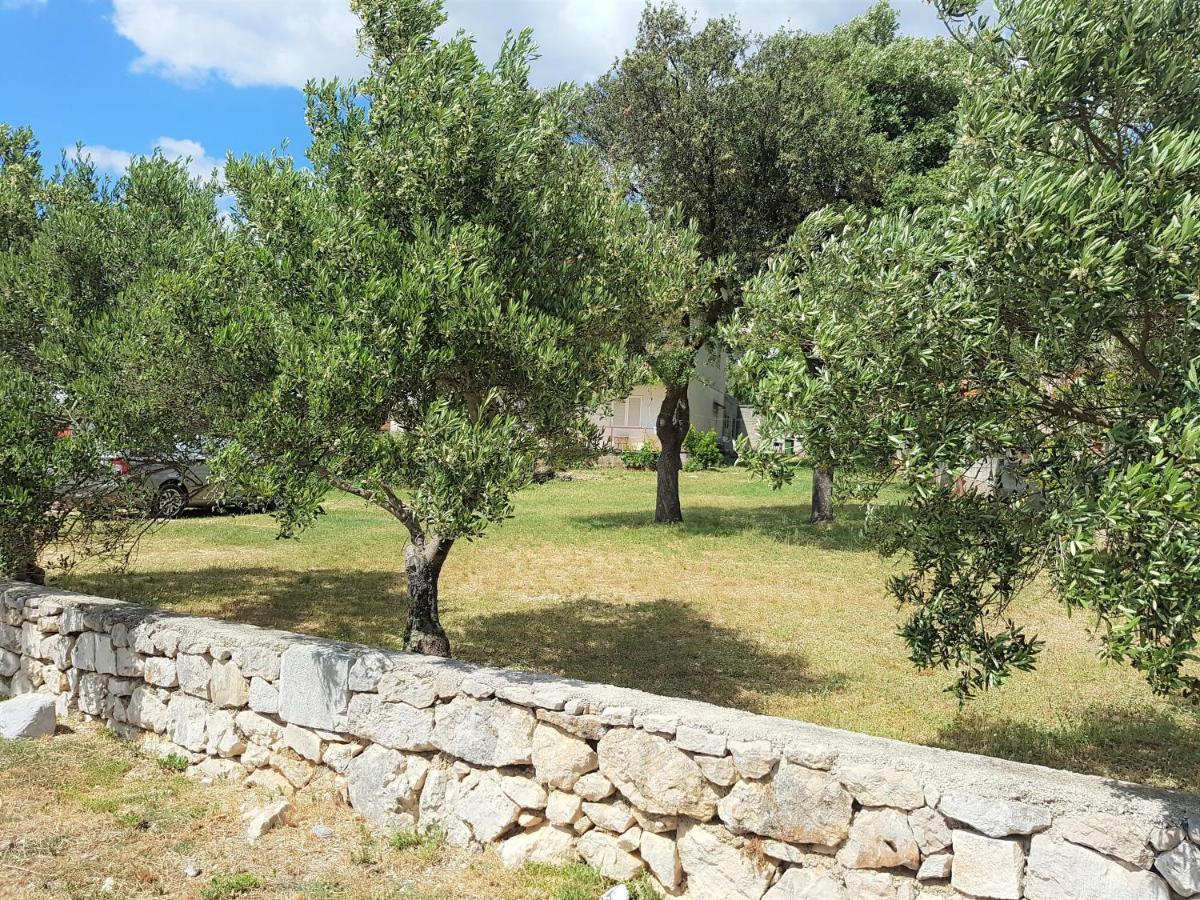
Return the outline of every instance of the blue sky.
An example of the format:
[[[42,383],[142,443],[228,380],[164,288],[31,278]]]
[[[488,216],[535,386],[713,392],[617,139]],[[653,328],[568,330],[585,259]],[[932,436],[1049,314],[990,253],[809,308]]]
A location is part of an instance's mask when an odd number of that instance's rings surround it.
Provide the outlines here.
[[[34,126],[48,164],[56,161],[60,150],[82,142],[100,166],[119,170],[130,153],[146,153],[158,145],[169,155],[191,155],[194,170],[207,172],[231,151],[236,154],[268,152],[287,140],[298,155],[307,144],[300,87],[308,76],[353,75],[361,71],[347,0],[0,0],[0,57],[6,61],[0,88],[0,121]],[[563,80],[584,81],[601,73],[632,39],[643,0],[447,0],[448,30],[462,28],[476,36],[484,58],[493,57],[507,28],[533,27],[543,53],[533,69],[536,81],[548,85]],[[733,12],[752,29],[769,32],[783,25],[823,31],[863,11],[871,0],[684,0],[701,17]],[[931,8],[919,0],[895,0],[905,32],[930,35],[942,31]]]

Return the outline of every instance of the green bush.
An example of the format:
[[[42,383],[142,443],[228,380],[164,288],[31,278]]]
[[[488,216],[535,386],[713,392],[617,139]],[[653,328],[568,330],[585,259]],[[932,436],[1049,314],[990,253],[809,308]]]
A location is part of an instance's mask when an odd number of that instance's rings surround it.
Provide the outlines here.
[[[724,463],[724,456],[717,442],[717,436],[715,432],[709,431],[699,431],[691,426],[683,442],[683,450],[691,456],[687,466],[689,470],[709,469],[718,467]]]
[[[653,469],[657,467],[660,451],[653,446],[645,445],[640,448],[623,450],[620,455],[623,464],[630,469]]]

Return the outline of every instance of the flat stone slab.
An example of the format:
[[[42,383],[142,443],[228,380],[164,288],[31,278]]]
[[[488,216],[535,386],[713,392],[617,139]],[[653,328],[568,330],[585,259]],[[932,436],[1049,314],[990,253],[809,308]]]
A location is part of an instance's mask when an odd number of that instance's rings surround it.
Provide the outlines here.
[[[56,724],[54,700],[48,696],[36,694],[26,694],[0,703],[0,738],[11,740],[54,735]]]

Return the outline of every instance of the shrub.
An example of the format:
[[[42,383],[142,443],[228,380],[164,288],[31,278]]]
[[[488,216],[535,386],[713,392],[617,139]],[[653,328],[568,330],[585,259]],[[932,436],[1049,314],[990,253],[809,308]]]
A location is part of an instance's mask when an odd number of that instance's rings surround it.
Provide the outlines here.
[[[724,463],[724,456],[717,442],[717,436],[715,432],[709,431],[699,431],[691,426],[683,442],[683,450],[691,456],[687,468],[692,470],[716,468]]]
[[[644,445],[640,448],[623,450],[620,455],[625,468],[641,470],[655,469],[657,467],[660,451],[652,446]]]

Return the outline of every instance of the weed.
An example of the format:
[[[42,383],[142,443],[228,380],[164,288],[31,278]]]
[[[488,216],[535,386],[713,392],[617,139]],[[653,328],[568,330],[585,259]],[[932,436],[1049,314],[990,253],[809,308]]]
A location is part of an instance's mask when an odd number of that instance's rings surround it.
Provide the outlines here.
[[[190,763],[188,758],[176,753],[172,752],[156,760],[161,770],[179,773],[185,772]]]
[[[200,897],[204,900],[225,900],[239,895],[263,886],[263,881],[259,876],[246,872],[234,874],[215,874],[208,885],[201,890]]]

